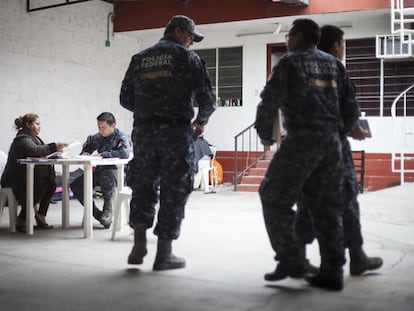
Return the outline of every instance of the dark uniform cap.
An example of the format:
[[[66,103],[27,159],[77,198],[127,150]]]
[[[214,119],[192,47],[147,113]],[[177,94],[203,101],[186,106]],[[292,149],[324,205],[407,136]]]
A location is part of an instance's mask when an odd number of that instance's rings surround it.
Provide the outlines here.
[[[195,30],[195,25],[194,21],[186,16],[182,15],[176,15],[171,18],[166,27],[167,29],[171,29],[177,27],[177,26],[188,31],[193,35],[194,35],[194,41],[196,42],[200,42],[204,37],[204,35],[200,33]]]

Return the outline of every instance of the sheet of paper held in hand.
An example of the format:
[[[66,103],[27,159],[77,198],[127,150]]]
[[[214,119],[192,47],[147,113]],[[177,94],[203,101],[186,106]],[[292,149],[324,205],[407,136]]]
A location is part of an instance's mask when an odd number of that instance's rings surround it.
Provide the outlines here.
[[[58,151],[57,151],[46,156],[46,158],[51,159],[71,158],[74,157],[78,154],[79,154],[78,146],[82,145],[81,144],[79,141],[76,141],[69,143],[68,146],[64,147],[62,152]]]

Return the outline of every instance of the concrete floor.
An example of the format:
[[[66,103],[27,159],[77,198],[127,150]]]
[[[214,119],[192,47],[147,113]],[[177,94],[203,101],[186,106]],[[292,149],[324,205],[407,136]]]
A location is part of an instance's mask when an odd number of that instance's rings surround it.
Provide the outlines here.
[[[174,243],[174,253],[187,259],[186,269],[158,272],[152,272],[152,265],[155,253],[156,237],[149,233],[149,252],[142,266],[132,266],[125,263],[132,244],[132,237],[128,232],[118,235],[117,241],[110,241],[111,230],[101,229],[98,223],[94,224],[94,239],[84,239],[81,227],[82,209],[76,201],[71,201],[71,229],[60,229],[61,204],[51,205],[48,220],[56,229],[36,232],[34,236],[8,232],[8,217],[6,208],[0,228],[0,310],[101,310],[172,310],[182,311],[213,310],[390,310],[414,310],[414,183],[405,185],[360,195],[363,231],[365,239],[365,249],[369,255],[382,256],[385,266],[376,272],[360,277],[350,277],[346,265],[345,289],[340,292],[331,292],[311,287],[303,280],[286,279],[282,281],[270,283],[263,280],[263,274],[274,269],[273,254],[264,228],[258,194],[219,189],[216,194],[205,194],[201,191],[194,191],[189,201],[180,239]],[[320,264],[317,242],[308,248],[308,256],[314,264]]]

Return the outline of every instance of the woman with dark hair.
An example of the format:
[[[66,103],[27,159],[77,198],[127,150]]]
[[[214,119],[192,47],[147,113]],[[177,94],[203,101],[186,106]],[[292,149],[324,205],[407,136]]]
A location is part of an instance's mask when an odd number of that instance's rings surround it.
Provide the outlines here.
[[[28,157],[42,157],[54,152],[62,150],[67,144],[61,142],[45,144],[39,136],[41,125],[38,114],[29,113],[15,119],[15,127],[18,132],[11,145],[8,155],[8,160],[1,178],[1,187],[11,187],[18,202],[22,208],[17,218],[16,229],[21,232],[26,232],[26,172],[24,164],[18,164],[16,160]],[[51,165],[41,165],[35,167],[34,176],[34,204],[39,204],[39,209],[35,212],[36,229],[50,229],[54,227],[47,224],[45,219],[49,206],[50,200],[56,188],[54,167]]]

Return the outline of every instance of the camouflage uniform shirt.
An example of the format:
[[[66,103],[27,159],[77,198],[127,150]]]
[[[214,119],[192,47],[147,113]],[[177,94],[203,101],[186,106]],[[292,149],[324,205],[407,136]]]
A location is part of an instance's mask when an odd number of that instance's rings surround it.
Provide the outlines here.
[[[197,54],[169,38],[162,38],[158,43],[133,56],[122,84],[120,102],[123,107],[134,112],[134,126],[142,120],[154,118],[161,118],[185,121],[191,121],[194,116],[193,101],[193,93],[199,106],[199,110],[196,120],[199,124],[203,125],[207,123],[209,116],[215,111],[215,96],[212,90],[211,81],[203,62]]]

